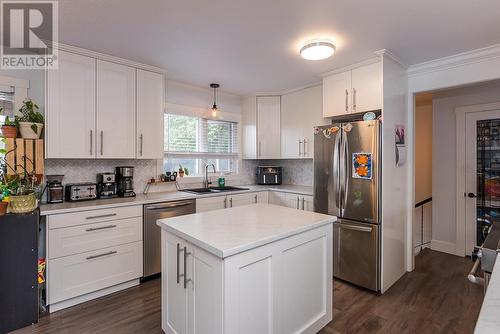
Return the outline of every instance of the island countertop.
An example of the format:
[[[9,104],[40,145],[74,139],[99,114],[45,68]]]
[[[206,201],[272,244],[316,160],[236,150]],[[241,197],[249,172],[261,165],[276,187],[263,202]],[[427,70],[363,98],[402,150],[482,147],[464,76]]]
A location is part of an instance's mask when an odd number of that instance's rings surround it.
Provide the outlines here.
[[[167,231],[221,258],[225,258],[269,243],[335,222],[337,217],[317,213],[293,209],[285,207],[267,204],[253,204],[243,206],[188,215],[158,220],[157,224]]]

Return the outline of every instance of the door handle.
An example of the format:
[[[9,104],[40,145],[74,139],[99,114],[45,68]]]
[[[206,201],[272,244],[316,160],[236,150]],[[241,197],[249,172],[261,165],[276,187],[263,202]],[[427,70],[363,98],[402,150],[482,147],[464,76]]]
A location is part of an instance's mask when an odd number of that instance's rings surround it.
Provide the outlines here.
[[[340,149],[340,136],[338,133],[335,138],[334,146],[333,159],[333,177],[335,178],[336,184],[336,188],[335,190],[336,194],[335,198],[336,202],[336,206],[340,209],[341,202],[340,199],[340,189],[341,191],[340,182],[340,171],[339,167],[340,163],[339,159],[340,159],[339,153]]]
[[[297,201],[296,208],[299,209],[299,204],[300,200],[298,195],[297,197]]]
[[[343,136],[342,145],[343,143],[343,147],[344,165],[344,198],[343,209],[344,211],[347,204],[347,203],[349,187],[349,178],[350,176],[349,169],[351,162],[350,158],[348,154],[349,150],[347,136],[347,135],[343,130],[342,134]]]
[[[259,202],[258,201],[258,196],[256,195],[255,194],[254,199],[255,203]]]
[[[302,140],[299,139],[298,143],[299,141],[298,149],[299,147],[299,156],[303,155],[302,154],[302,149],[301,151],[302,147]]]
[[[110,213],[112,214],[107,214],[95,216],[89,216],[84,219],[88,219],[86,220],[94,219],[103,218],[112,217],[118,215],[115,213]]]
[[[86,232],[96,231],[101,230],[113,228],[117,227],[117,225],[107,225],[107,226],[91,228],[86,229]]]
[[[187,283],[193,280],[191,279],[187,279],[187,256],[191,254],[191,252],[187,252],[187,248],[188,247],[184,246],[184,272],[183,276],[184,280],[183,285],[185,290],[187,287]]]
[[[232,196],[229,200],[230,206],[231,209],[233,206],[233,199]]]
[[[353,111],[356,111],[356,90],[357,89],[353,88]]]
[[[339,228],[340,226],[341,228],[355,231],[366,232],[371,233],[372,231],[372,227],[356,226],[351,225],[347,225],[339,224]]]
[[[477,198],[477,195],[471,192],[470,191],[467,195],[467,197],[472,198]]]
[[[348,112],[348,91],[346,88],[345,93],[345,111]]]
[[[103,154],[103,132],[101,129],[100,136],[100,153],[102,157]]]
[[[116,254],[118,252],[116,251],[108,251],[110,252],[102,253],[103,254],[94,255],[86,257],[86,260],[89,260],[98,258],[110,255]]]
[[[302,201],[302,210],[305,210],[305,199],[303,196]]]
[[[169,209],[187,206],[192,204],[192,202],[182,202],[178,203],[165,205],[156,205],[146,206],[146,210],[150,210],[165,209]]]
[[[307,155],[306,146],[306,139],[303,139],[303,149],[302,153],[304,156]]]
[[[139,153],[141,157],[143,154],[143,134],[141,133],[139,138],[140,142],[140,146]]]
[[[227,208],[227,198],[225,198],[224,201],[224,208]]]
[[[93,130],[90,130],[90,154],[92,157],[93,153]]]

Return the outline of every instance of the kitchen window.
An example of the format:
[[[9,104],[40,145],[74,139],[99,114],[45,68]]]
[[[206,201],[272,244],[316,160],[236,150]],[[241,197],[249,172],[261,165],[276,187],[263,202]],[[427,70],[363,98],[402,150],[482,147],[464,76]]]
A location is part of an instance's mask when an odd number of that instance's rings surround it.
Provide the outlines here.
[[[164,171],[177,171],[180,165],[189,170],[189,176],[203,175],[206,164],[214,164],[218,172],[233,173],[237,173],[238,163],[239,144],[238,137],[238,122],[215,120],[192,116],[172,114],[165,114]]]

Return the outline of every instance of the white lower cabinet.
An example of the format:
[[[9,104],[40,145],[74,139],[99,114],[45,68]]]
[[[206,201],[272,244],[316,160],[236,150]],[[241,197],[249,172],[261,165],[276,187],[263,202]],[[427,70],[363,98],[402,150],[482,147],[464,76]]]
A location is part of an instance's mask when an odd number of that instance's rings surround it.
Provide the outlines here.
[[[271,191],[269,195],[269,203],[275,205],[284,206],[301,210],[309,211],[313,211],[313,198],[312,196],[293,193],[288,193],[275,191]]]
[[[128,244],[120,245],[56,259],[50,261],[49,291],[51,304],[89,293],[115,285],[119,283],[128,281],[142,276],[142,242],[136,242]]]
[[[168,307],[162,307],[162,328],[169,334],[201,334],[222,333],[222,277],[223,273],[222,260],[202,250],[171,234],[162,231],[162,254],[168,254],[162,260],[162,273],[166,273],[162,279],[162,304]]]
[[[234,334],[263,334],[316,333],[332,319],[332,226],[328,225],[287,238],[222,259],[210,254],[198,247],[162,229],[162,254],[168,255],[162,259],[162,328],[168,334]]]
[[[224,196],[218,196],[214,197],[202,198],[196,200],[196,212],[203,212],[221,209],[252,204],[261,203],[268,203],[268,191],[260,191],[262,192],[246,193],[236,194]]]

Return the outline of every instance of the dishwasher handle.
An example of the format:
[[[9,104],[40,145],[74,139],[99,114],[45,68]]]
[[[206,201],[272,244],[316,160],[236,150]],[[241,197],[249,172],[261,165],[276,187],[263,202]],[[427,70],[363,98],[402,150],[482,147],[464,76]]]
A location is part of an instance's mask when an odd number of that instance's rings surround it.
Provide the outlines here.
[[[147,210],[156,210],[169,209],[173,209],[181,207],[189,206],[195,204],[191,201],[186,201],[184,202],[179,202],[164,204],[149,205],[144,207]]]

